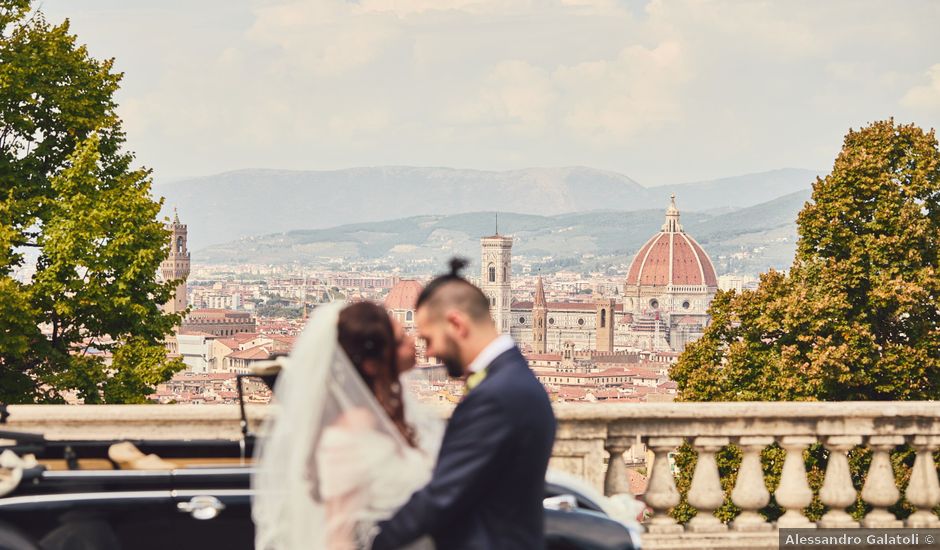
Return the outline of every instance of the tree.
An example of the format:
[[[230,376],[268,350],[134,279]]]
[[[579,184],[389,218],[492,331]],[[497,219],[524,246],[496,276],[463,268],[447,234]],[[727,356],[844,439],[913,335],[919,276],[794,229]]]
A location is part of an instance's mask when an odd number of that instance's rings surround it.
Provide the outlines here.
[[[754,291],[718,292],[710,307],[711,321],[702,338],[688,346],[669,373],[679,386],[680,401],[793,400],[907,400],[940,398],[940,152],[934,131],[926,132],[913,125],[898,125],[888,119],[848,133],[831,174],[814,182],[812,199],[799,214],[797,252],[789,275],[774,271],[762,275]],[[829,454],[817,444],[804,454],[811,488],[818,495]],[[896,479],[904,494],[914,456],[909,446],[892,453]],[[774,445],[762,453],[768,484],[779,484],[782,450]],[[850,466],[856,488],[861,488],[870,460],[870,452],[857,448],[850,453]],[[739,456],[733,445],[717,455],[725,487],[729,492]],[[676,460],[685,465],[679,484],[683,494],[687,491],[695,456],[687,446]],[[817,497],[806,512],[817,519],[824,510]],[[683,521],[693,513],[685,502],[673,512]],[[727,521],[737,512],[728,501],[718,516]],[[903,497],[894,510],[903,516],[911,512]],[[860,500],[851,510],[856,517],[862,516],[864,504]],[[773,505],[765,512],[772,518],[780,513]]]
[[[184,366],[179,360],[167,360],[162,340],[181,319],[179,315],[164,314],[158,306],[170,298],[175,282],[160,283],[156,279],[157,268],[169,249],[169,233],[158,218],[162,202],[150,198],[150,171],[130,168],[134,157],[122,149],[125,139],[114,99],[122,75],[112,71],[113,60],[97,61],[70,35],[68,22],[51,27],[39,12],[29,12],[29,0],[0,0],[0,402],[61,402],[65,391],[73,391],[86,402],[140,402],[159,383]],[[114,354],[109,367],[102,355]]]
[[[797,254],[788,275],[773,271],[762,276],[756,291],[718,293],[710,309],[712,320],[701,339],[689,346],[671,372],[683,400],[907,400],[940,398],[940,152],[933,129],[928,133],[913,125],[898,125],[888,119],[848,133],[831,174],[814,182],[812,199],[799,214]]]

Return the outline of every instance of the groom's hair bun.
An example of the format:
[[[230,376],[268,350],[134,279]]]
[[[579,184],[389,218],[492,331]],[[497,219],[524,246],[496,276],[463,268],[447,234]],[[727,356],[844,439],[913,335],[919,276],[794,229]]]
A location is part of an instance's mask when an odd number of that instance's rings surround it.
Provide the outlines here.
[[[460,273],[469,263],[465,258],[453,257],[448,261],[449,272],[435,278],[423,289],[416,302],[415,310],[427,307],[434,315],[441,314],[446,308],[455,308],[463,312],[475,321],[491,320],[489,311],[490,301],[480,289],[462,277]]]
[[[461,278],[460,272],[467,266],[469,262],[464,258],[457,257],[453,257],[448,263],[450,270],[449,276],[456,278]]]

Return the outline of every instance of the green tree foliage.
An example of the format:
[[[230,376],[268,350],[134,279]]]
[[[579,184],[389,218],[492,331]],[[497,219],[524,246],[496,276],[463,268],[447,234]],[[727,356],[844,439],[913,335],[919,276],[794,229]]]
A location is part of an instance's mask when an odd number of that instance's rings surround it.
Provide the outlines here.
[[[712,319],[702,338],[689,346],[669,373],[678,384],[680,401],[867,400],[911,400],[940,398],[940,180],[940,152],[934,132],[888,120],[848,133],[831,174],[814,182],[812,199],[799,214],[797,255],[788,274],[772,271],[763,275],[754,291],[719,292],[709,309]],[[818,519],[824,511],[818,498],[829,453],[815,444],[804,455],[809,483],[817,497],[805,512],[812,519]],[[897,482],[904,494],[915,455],[908,446],[891,453]],[[777,446],[766,449],[762,455],[768,487],[777,486],[785,453]],[[871,459],[871,452],[857,447],[848,454],[854,484],[860,490]],[[716,456],[729,495],[739,459],[731,446]],[[685,495],[690,479],[695,460],[692,448],[681,449],[676,463],[684,465],[677,482]],[[695,513],[684,500],[673,512],[682,521]],[[726,522],[737,514],[729,500],[716,514]],[[903,497],[892,510],[904,518],[912,509]],[[849,510],[857,517],[864,515],[865,505],[860,500]],[[779,516],[780,509],[773,502],[764,512],[770,519]]]
[[[789,275],[772,271],[762,276],[756,291],[718,293],[711,307],[712,321],[701,339],[690,345],[670,373],[679,386],[681,400],[911,400],[940,398],[940,152],[934,132],[888,120],[848,133],[831,173],[814,184],[812,199],[798,216],[798,251]]]
[[[169,299],[174,283],[158,284],[155,273],[168,251],[169,233],[158,219],[161,203],[150,199],[150,171],[131,169],[132,155],[122,150],[124,135],[113,98],[122,75],[112,71],[113,60],[94,60],[69,32],[68,22],[52,26],[24,0],[0,0],[0,402],[59,402],[64,391],[74,391],[87,402],[139,402],[161,381],[183,366],[178,360],[168,361],[161,342],[181,317],[162,313],[157,305]],[[15,275],[25,266],[35,264],[35,275],[25,281]],[[108,367],[99,352],[113,353],[113,363]]]

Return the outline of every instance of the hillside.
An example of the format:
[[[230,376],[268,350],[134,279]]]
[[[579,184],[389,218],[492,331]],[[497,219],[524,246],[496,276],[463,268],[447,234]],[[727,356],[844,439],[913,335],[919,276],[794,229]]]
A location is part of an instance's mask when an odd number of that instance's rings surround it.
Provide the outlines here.
[[[202,263],[287,263],[326,264],[333,260],[384,260],[391,264],[413,267],[442,265],[447,257],[457,253],[475,260],[479,254],[479,237],[494,233],[495,212],[477,212],[463,214],[409,217],[387,221],[341,225],[333,228],[301,230],[240,239],[194,252],[194,261]],[[650,236],[660,229],[663,222],[663,209],[646,209],[628,212],[607,210],[546,216],[499,213],[499,232],[515,236],[514,256],[550,270],[562,266],[582,263],[586,267],[625,264]],[[809,196],[809,191],[799,191],[752,207],[717,213],[683,212],[682,221],[684,228],[701,243],[721,271],[728,267],[719,258],[764,246],[763,251],[753,257],[734,260],[730,267],[755,272],[771,267],[786,268],[791,261],[795,242],[795,218]]]
[[[195,249],[244,237],[290,231],[298,228],[325,229],[344,224],[374,222],[424,216],[447,216],[464,213],[498,211],[549,217],[567,213],[599,210],[634,211],[664,208],[670,193],[675,192],[683,212],[749,207],[811,186],[815,171],[787,169],[709,181],[648,188],[621,174],[583,167],[526,169],[502,172],[443,168],[375,167],[331,171],[245,170],[157,185],[153,193],[166,197],[165,212],[178,208],[181,219],[189,225],[190,245]]]

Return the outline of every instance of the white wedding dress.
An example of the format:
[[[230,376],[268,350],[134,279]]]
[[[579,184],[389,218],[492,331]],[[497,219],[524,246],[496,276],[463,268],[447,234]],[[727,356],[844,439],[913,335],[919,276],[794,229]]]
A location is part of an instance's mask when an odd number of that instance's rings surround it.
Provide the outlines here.
[[[275,402],[257,447],[252,516],[256,527],[255,547],[259,550],[298,550],[302,549],[357,550],[370,547],[377,522],[391,517],[409,498],[429,481],[443,432],[443,422],[418,404],[407,391],[403,391],[406,420],[415,431],[418,449],[408,444],[337,344],[337,320],[342,303],[318,307],[281,372],[275,387]],[[408,546],[409,550],[432,550],[433,542],[428,537]]]
[[[429,482],[433,461],[420,450],[410,447],[400,448],[392,439],[369,427],[329,427],[324,432],[316,458],[318,470],[323,477],[320,486],[321,496],[326,500],[349,498],[349,508],[355,510],[354,515],[328,514],[326,530],[331,550],[356,550],[370,541],[369,532],[376,523],[390,517],[406,502],[413,492]],[[433,543],[428,539],[409,546],[409,550],[433,549]],[[352,544],[344,547],[342,543],[332,543],[347,540],[343,533],[357,533]],[[339,534],[333,538],[329,534]]]

